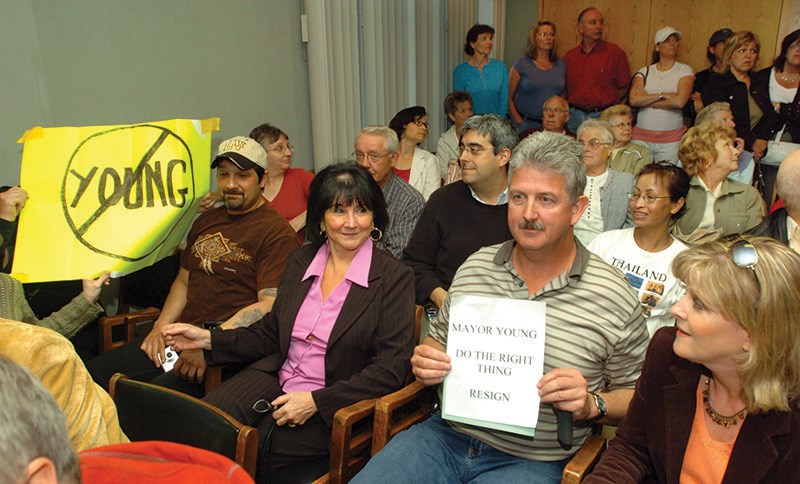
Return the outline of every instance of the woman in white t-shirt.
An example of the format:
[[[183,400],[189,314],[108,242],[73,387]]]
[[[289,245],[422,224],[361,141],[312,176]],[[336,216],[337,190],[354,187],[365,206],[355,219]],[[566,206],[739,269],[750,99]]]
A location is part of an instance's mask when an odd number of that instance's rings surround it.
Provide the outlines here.
[[[653,163],[645,166],[637,177],[635,186],[629,195],[634,224],[633,228],[608,231],[598,235],[587,248],[602,258],[607,262],[622,271],[639,298],[646,321],[648,331],[651,337],[658,328],[674,325],[674,318],[669,311],[671,306],[682,297],[684,291],[670,269],[675,256],[688,247],[668,233],[671,221],[679,216],[684,209],[685,200],[690,184],[690,178],[683,170],[669,163]]]
[[[683,120],[682,109],[691,96],[694,83],[694,73],[691,67],[676,61],[680,40],[683,35],[672,27],[664,27],[656,33],[652,65],[640,69],[634,77],[629,97],[631,105],[640,108],[633,132],[633,140],[649,149],[655,161],[667,160],[674,164],[679,164],[677,153],[680,140],[686,129]]]

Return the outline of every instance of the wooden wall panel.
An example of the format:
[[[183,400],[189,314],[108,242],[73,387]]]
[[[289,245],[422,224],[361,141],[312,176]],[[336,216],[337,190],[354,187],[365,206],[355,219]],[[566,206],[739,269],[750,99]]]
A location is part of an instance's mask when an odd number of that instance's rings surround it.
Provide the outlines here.
[[[780,43],[787,34],[800,28],[800,0],[784,0],[777,40],[776,52],[778,52],[780,48]]]
[[[776,39],[781,15],[781,1],[727,0],[679,0],[677,1],[653,1],[651,23],[654,32],[647,39],[649,50],[653,48],[653,35],[657,29],[664,25],[671,25],[684,34],[679,55],[679,61],[689,64],[697,71],[706,68],[709,64],[706,55],[707,42],[711,34],[719,28],[728,27],[734,31],[751,30],[760,38],[761,50],[757,69],[771,65],[775,52]]]
[[[589,6],[594,6],[603,12],[606,24],[605,39],[619,45],[627,53],[632,72],[652,62],[653,38],[656,31],[665,25],[670,25],[684,34],[679,54],[679,61],[689,64],[697,71],[707,68],[709,63],[705,55],[708,38],[717,28],[728,27],[735,31],[747,29],[757,33],[761,42],[761,52],[758,69],[770,65],[784,35],[800,27],[800,0],[658,0],[644,1],[622,0],[585,1],[565,3],[561,0],[540,0],[540,18],[554,21],[558,27],[558,39],[557,50],[560,56],[580,42],[576,27],[578,12]]]

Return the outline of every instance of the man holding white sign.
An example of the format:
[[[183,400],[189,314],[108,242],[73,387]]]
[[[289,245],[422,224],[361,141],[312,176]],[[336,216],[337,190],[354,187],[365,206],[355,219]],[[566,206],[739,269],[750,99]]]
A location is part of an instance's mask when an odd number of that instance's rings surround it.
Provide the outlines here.
[[[473,480],[519,482],[560,482],[563,466],[591,432],[586,422],[615,423],[624,415],[642,366],[648,338],[639,303],[623,276],[587,250],[574,238],[573,229],[589,202],[582,194],[586,181],[580,146],[571,137],[542,131],[522,141],[512,155],[509,193],[508,220],[513,240],[479,250],[459,268],[437,322],[431,326],[429,336],[415,350],[411,363],[417,380],[428,386],[442,383],[453,367],[446,351],[449,332],[451,301],[460,296],[470,295],[541,302],[546,304],[545,325],[544,376],[535,385],[541,400],[538,415],[534,437],[446,420],[438,414],[398,435],[370,461],[353,482],[469,482]],[[557,443],[555,409],[571,413],[576,424],[573,448],[566,450]],[[490,393],[476,393],[476,398],[493,397]]]

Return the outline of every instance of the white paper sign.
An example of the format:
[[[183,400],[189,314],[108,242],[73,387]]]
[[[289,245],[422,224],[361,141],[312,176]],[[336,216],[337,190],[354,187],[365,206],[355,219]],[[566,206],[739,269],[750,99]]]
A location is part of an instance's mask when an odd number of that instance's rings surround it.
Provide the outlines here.
[[[543,366],[546,320],[546,306],[543,302],[465,295],[451,299],[447,352],[451,359],[452,370],[444,380],[442,418],[532,436],[538,419],[540,401],[536,385],[543,374]]]

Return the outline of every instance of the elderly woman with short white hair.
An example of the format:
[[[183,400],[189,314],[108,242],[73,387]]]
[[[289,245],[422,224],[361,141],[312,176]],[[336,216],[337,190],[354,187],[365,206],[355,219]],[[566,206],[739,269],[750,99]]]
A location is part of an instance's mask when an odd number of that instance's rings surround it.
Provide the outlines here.
[[[612,149],[614,138],[608,122],[590,118],[585,120],[578,128],[577,139],[583,146],[583,159],[587,172],[587,182],[584,194],[588,199],[589,205],[574,228],[575,235],[584,245],[588,245],[597,235],[605,231],[624,228],[632,226],[632,219],[627,196],[634,183],[634,178],[631,174],[609,169],[608,164]]]

